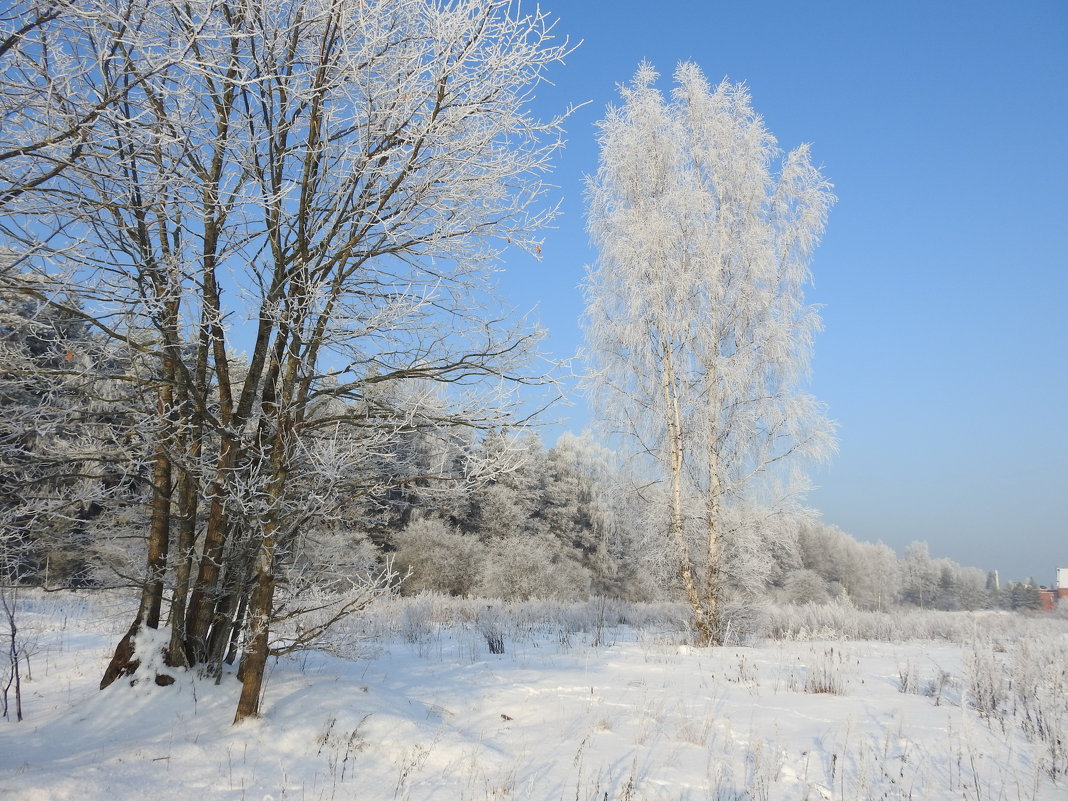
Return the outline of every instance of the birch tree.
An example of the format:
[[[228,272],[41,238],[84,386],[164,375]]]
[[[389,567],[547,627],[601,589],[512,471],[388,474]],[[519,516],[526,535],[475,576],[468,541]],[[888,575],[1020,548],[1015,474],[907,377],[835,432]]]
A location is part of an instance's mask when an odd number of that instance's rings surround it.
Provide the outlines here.
[[[730,539],[753,535],[754,515],[785,507],[800,485],[797,467],[806,457],[824,457],[832,447],[832,430],[816,400],[800,391],[819,318],[803,297],[811,257],[833,199],[828,183],[811,163],[807,145],[783,155],[752,106],[745,85],[724,82],[712,89],[695,64],[680,64],[670,99],[655,87],[657,73],[645,63],[600,124],[599,170],[588,182],[590,235],[600,254],[587,279],[586,333],[594,401],[605,427],[627,439],[646,462],[646,477],[664,487],[664,535],[692,613],[696,641],[715,644],[723,637],[722,603],[731,565],[725,556]]]
[[[17,232],[59,220],[35,269],[76,281],[91,324],[155,366],[139,380],[151,397],[145,425],[153,444],[146,575],[140,608],[102,683],[138,670],[137,632],[170,624],[169,662],[215,669],[241,650],[242,693],[236,719],[257,715],[283,563],[293,560],[304,532],[336,516],[341,500],[435,477],[382,469],[388,454],[408,432],[433,428],[498,426],[507,419],[511,386],[529,379],[524,363],[537,337],[493,312],[491,277],[498,256],[509,246],[538,250],[537,231],[555,215],[541,182],[560,143],[560,118],[537,120],[528,107],[543,73],[570,50],[546,15],[504,0],[270,0],[259,2],[142,0],[142,15],[91,77],[123,88],[122,101],[103,108],[77,160],[51,179],[49,192],[26,192],[8,213]],[[188,55],[162,66],[151,54],[181,41]],[[446,408],[438,391],[380,392],[388,384],[448,387]]]

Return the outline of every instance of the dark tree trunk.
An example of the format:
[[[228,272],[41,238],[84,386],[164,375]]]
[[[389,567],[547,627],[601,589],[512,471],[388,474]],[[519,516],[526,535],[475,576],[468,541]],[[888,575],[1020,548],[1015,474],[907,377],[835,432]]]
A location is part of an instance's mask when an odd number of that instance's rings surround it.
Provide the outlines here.
[[[273,544],[268,537],[261,547],[253,589],[249,602],[249,616],[248,637],[240,668],[242,687],[234,722],[238,723],[247,718],[258,717],[264,674],[269,653],[269,628],[275,584],[273,558]]]
[[[213,622],[228,533],[224,504],[225,495],[228,491],[229,475],[234,468],[238,444],[228,435],[224,440],[217,470],[217,475],[213,483],[204,542],[197,578],[190,595],[185,625],[187,650],[191,662],[195,664],[205,662],[208,654],[208,637]]]
[[[122,676],[132,674],[139,668],[140,660],[135,653],[134,640],[143,627],[158,629],[161,616],[165,576],[170,534],[172,465],[168,445],[169,436],[160,433],[153,460],[152,497],[148,542],[147,575],[142,588],[138,611],[130,628],[118,644],[100,683],[101,690]],[[158,405],[159,419],[169,428],[168,417],[173,397],[168,378],[173,378],[173,363],[165,362],[164,379],[158,391]]]
[[[134,639],[141,628],[143,621],[138,616],[127,632],[120,640],[100,682],[99,688],[104,689],[118,679],[126,675],[132,675],[140,665],[140,661],[135,659],[134,648]]]
[[[197,503],[196,481],[188,470],[183,470],[178,486],[178,520],[177,543],[178,555],[175,566],[175,580],[174,595],[169,612],[169,622],[171,629],[171,637],[168,649],[168,664],[187,666],[190,660],[185,647],[185,618],[195,550]]]
[[[153,473],[153,498],[152,513],[149,533],[147,562],[148,574],[147,580],[142,592],[142,603],[144,624],[149,628],[158,629],[161,616],[165,573],[169,547],[172,469],[170,456],[163,444],[157,448]]]
[[[251,576],[255,554],[248,553],[250,546],[245,536],[240,543],[237,533],[232,533],[229,540],[233,546],[227,559],[227,573],[223,582],[224,587],[215,607],[215,618],[208,640],[208,647],[206,661],[216,672],[221,672],[221,666],[230,644],[235,638],[239,639],[243,616],[251,586]]]

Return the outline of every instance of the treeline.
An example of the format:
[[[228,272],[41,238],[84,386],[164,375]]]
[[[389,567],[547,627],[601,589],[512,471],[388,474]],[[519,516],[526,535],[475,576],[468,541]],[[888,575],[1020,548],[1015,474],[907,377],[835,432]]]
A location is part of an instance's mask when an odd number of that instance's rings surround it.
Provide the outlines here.
[[[552,598],[574,601],[598,595],[634,600],[677,599],[677,577],[660,544],[648,513],[658,488],[639,488],[615,454],[587,435],[564,434],[553,447],[545,447],[535,432],[495,432],[479,435],[462,429],[412,426],[358,465],[347,464],[344,492],[334,510],[309,515],[301,539],[292,541],[280,564],[286,594],[322,590],[392,570],[392,586],[401,593],[435,592],[506,599]],[[5,469],[0,478],[0,510],[5,533],[0,551],[5,578],[51,586],[141,586],[151,514],[154,419],[135,379],[140,368],[70,313],[8,293],[0,295],[0,342],[5,366],[0,376],[0,445]],[[1037,608],[1038,598],[1033,582],[999,589],[988,572],[931,556],[925,543],[912,543],[901,557],[886,545],[859,542],[843,531],[804,516],[770,515],[731,552],[726,569],[735,600],[748,602],[824,603],[846,599],[859,608],[885,610],[901,605],[940,609]],[[375,402],[401,407],[406,399],[380,392]],[[233,370],[244,369],[235,356]]]
[[[428,590],[456,595],[477,595],[513,599],[540,597],[574,599],[601,594],[634,600],[677,599],[680,593],[670,568],[665,567],[643,511],[645,503],[627,477],[614,472],[614,455],[598,446],[587,433],[581,437],[565,434],[553,448],[543,449],[535,436],[527,435],[525,459],[514,471],[445,505],[413,507],[406,521],[399,515],[392,539],[399,569],[411,573],[400,589],[407,594]],[[930,555],[927,543],[913,541],[900,556],[885,544],[861,542],[836,527],[805,516],[767,518],[765,528],[732,553],[727,568],[731,575],[751,577],[745,560],[761,561],[757,586],[733,585],[732,597],[802,604],[847,600],[858,608],[883,611],[902,606],[947,610],[1036,609],[1040,604],[1034,580],[999,586],[992,572]]]

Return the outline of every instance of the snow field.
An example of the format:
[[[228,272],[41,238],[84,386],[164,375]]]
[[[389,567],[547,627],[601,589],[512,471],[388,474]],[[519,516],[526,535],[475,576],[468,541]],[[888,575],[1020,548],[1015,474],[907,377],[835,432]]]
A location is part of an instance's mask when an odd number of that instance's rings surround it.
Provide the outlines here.
[[[31,649],[31,679],[24,684],[24,723],[0,722],[0,798],[22,801],[73,799],[273,799],[531,799],[542,800],[809,799],[1061,799],[1068,797],[1063,746],[1068,725],[1068,626],[1063,619],[1026,619],[1015,616],[955,617],[960,631],[982,632],[969,641],[785,640],[704,650],[686,646],[672,607],[537,604],[507,605],[426,597],[387,602],[338,631],[327,652],[307,652],[272,664],[262,720],[230,726],[239,684],[182,673],[171,687],[121,682],[100,693],[95,686],[129,614],[115,597],[50,595],[21,600],[21,623]],[[494,636],[504,643],[504,654],[489,653]]]

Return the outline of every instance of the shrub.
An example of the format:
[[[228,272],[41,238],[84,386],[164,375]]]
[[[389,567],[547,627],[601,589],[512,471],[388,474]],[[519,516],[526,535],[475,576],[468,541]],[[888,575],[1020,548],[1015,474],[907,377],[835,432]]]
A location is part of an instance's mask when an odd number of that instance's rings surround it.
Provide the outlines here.
[[[456,596],[470,596],[478,582],[482,564],[486,560],[485,547],[476,538],[463,535],[437,519],[425,518],[411,522],[396,538],[397,549],[394,566],[401,576],[410,573],[401,586],[403,594],[413,595],[422,592],[438,592]]]
[[[511,536],[491,544],[478,589],[480,595],[508,600],[526,600],[534,598],[550,598],[560,600],[585,600],[590,596],[591,574],[587,569],[573,560],[555,553],[549,544],[531,538]]]
[[[823,603],[829,602],[831,598],[826,581],[814,571],[806,569],[800,569],[788,575],[783,585],[782,596],[785,602],[794,604]]]

